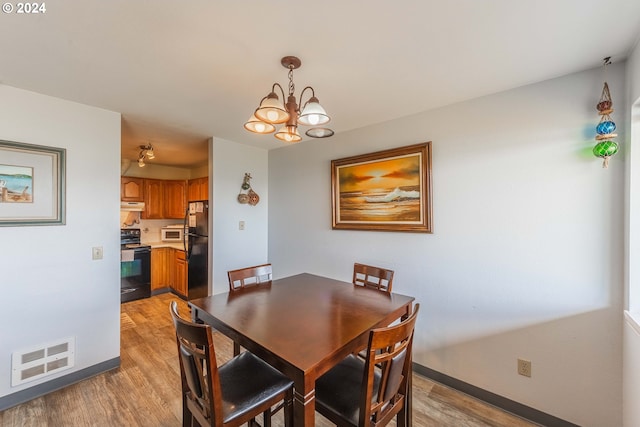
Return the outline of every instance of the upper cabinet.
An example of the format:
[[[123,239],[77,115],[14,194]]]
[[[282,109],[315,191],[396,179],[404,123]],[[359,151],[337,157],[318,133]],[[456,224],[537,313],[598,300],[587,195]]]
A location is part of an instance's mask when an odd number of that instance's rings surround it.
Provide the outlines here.
[[[186,197],[187,185],[186,181],[180,180],[168,180],[144,179],[144,195],[145,209],[142,214],[142,219],[183,219],[186,211]]]
[[[175,219],[181,219],[185,217],[186,211],[186,196],[187,186],[185,181],[164,181],[164,218]]]
[[[121,179],[121,200],[123,201],[144,202],[144,193],[143,178],[124,177],[124,175]]]
[[[208,177],[199,178],[188,180],[188,200],[193,201],[208,200]]]

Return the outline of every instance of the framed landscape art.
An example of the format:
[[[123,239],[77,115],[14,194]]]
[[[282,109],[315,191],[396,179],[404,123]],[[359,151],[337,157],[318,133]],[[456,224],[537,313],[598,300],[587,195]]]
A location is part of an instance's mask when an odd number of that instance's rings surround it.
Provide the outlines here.
[[[0,226],[53,225],[61,225],[65,223],[65,149],[20,143],[0,140]]]
[[[431,142],[418,144],[335,160],[331,161],[332,201],[332,228],[338,229],[417,232],[432,233]]]

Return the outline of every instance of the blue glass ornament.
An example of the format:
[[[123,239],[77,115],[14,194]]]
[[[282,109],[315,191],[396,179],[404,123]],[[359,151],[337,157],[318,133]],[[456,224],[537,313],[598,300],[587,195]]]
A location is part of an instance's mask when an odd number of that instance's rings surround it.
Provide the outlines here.
[[[598,124],[596,130],[598,134],[602,135],[609,134],[615,131],[616,127],[615,123],[613,121],[607,120],[608,121],[603,121]]]

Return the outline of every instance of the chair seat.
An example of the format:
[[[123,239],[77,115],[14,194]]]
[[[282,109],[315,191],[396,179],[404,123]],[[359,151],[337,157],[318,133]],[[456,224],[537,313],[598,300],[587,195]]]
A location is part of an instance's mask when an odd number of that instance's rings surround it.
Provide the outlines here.
[[[244,352],[218,368],[222,394],[224,423],[226,423],[253,411],[259,406],[269,400],[276,394],[284,391],[293,386],[292,381],[277,370],[249,352]]]
[[[363,384],[363,377],[365,369],[365,362],[354,355],[350,355],[316,381],[316,406],[322,406],[326,410],[347,419],[353,426],[358,426],[360,409],[360,400]],[[377,392],[380,381],[380,375],[376,372],[374,375],[374,391],[373,400],[377,399]]]

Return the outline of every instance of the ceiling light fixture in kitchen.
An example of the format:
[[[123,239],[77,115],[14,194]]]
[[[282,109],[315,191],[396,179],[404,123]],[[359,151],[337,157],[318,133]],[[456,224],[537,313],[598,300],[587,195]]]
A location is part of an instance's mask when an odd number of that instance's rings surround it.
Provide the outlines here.
[[[149,144],[145,146],[146,145],[140,145],[141,150],[139,155],[138,162],[139,167],[144,167],[145,165],[145,158],[151,160],[155,158],[154,149],[150,142],[149,143]]]
[[[277,83],[273,84],[271,92],[262,99],[259,106],[244,125],[246,130],[260,134],[266,134],[274,132],[276,128],[274,125],[284,123],[282,127],[275,133],[275,137],[285,142],[296,143],[302,139],[298,131],[298,125],[313,126],[304,133],[308,136],[315,138],[323,138],[332,136],[335,131],[321,126],[329,122],[330,118],[315,96],[314,89],[310,86],[305,87],[300,94],[300,107],[294,95],[295,87],[293,80],[293,70],[301,66],[301,60],[294,56],[286,56],[281,59],[281,64],[289,70],[288,74],[289,82],[287,101],[284,105],[284,89]],[[301,101],[306,90],[311,90],[311,95],[305,103]],[[275,91],[278,86],[282,95],[282,102]]]

